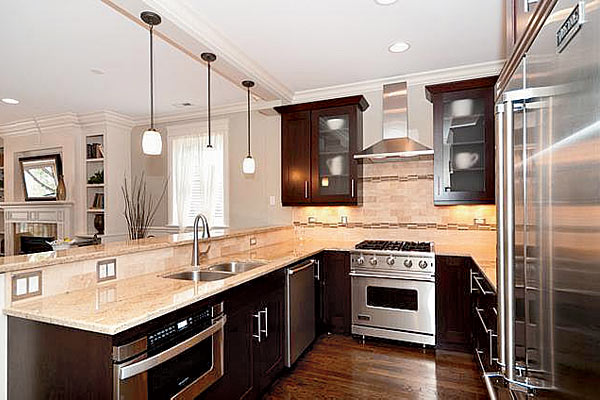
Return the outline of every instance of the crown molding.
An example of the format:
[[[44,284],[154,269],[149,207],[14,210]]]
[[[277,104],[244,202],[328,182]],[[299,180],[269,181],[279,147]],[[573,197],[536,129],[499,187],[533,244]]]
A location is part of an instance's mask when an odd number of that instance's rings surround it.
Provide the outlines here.
[[[155,116],[155,124],[167,124],[198,120],[206,120],[209,116],[206,108],[193,110],[177,111],[171,113]],[[237,103],[211,107],[211,117],[215,117],[247,111],[247,102]],[[277,115],[271,112],[273,108],[282,104],[280,100],[276,101],[259,101],[252,104],[251,107],[252,111],[257,111],[269,115]],[[133,120],[135,126],[148,125],[149,119],[145,116]]]
[[[371,92],[382,90],[383,85],[402,81],[406,81],[409,86],[415,86],[429,84],[434,84],[466,79],[483,77],[498,74],[504,64],[504,60],[487,62],[454,67],[404,75],[400,75],[383,78],[352,83],[295,92],[293,102],[297,103],[321,99],[325,99]]]
[[[114,126],[127,129],[133,128],[133,120],[128,116],[112,111],[99,111],[90,113],[78,114],[70,112],[43,116],[22,120],[0,125],[0,137],[21,136],[39,134],[45,131],[61,129],[91,129],[100,126]]]

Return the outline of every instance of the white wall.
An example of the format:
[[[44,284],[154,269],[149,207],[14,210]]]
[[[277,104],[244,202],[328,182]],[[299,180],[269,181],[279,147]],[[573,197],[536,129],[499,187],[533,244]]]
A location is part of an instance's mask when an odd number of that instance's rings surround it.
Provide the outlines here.
[[[74,216],[83,215],[85,202],[82,198],[82,183],[85,178],[80,166],[80,161],[82,157],[82,138],[81,129],[75,125],[71,127],[45,128],[41,133],[22,135],[8,136],[4,137],[5,177],[5,201],[24,201],[24,191],[18,158],[24,156],[30,156],[61,153],[62,157],[63,174],[67,193],[66,200],[75,201]],[[83,221],[79,218],[75,218],[74,232],[84,232]]]
[[[229,127],[228,147],[229,213],[229,226],[233,229],[271,225],[288,224],[292,221],[291,209],[281,207],[280,150],[280,116],[264,116],[258,112],[252,112],[252,154],[256,161],[256,174],[246,177],[241,170],[241,163],[247,152],[247,114],[243,112],[216,116],[215,119],[227,119]],[[173,123],[158,124],[157,128],[163,132],[163,152],[161,156],[144,156],[141,149],[141,136],[146,126],[140,126],[133,128],[131,136],[131,155],[132,175],[145,173],[149,189],[156,193],[160,192],[168,173],[168,144],[165,133]],[[168,224],[168,204],[166,199],[161,205],[153,225],[162,226]],[[275,196],[275,205],[270,206],[270,196]],[[185,123],[204,121],[200,119],[195,121],[185,120]]]

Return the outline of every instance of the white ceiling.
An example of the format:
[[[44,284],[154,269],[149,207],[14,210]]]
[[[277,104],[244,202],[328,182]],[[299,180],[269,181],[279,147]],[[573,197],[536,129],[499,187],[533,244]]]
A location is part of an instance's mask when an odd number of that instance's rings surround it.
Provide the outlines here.
[[[245,92],[235,82],[248,77],[257,80],[257,91],[264,90],[263,98],[290,100],[293,94],[313,89],[503,59],[503,0],[400,0],[390,6],[379,6],[372,0],[54,0],[50,1],[0,1],[0,13],[9,16],[0,27],[0,98],[11,97],[22,101],[17,107],[0,104],[0,124],[31,117],[66,112],[82,113],[103,110],[112,110],[138,118],[148,114],[148,31],[104,3],[112,3],[135,17],[141,9],[157,10],[165,20],[159,29],[196,56],[207,48],[214,49],[221,62],[214,67],[230,79],[215,74],[213,82],[213,106],[244,102]],[[155,42],[155,89],[157,115],[181,110],[174,107],[174,103],[191,102],[199,109],[206,107],[206,68],[174,47],[157,38]],[[411,43],[410,51],[398,54],[389,53],[387,47],[398,39]],[[94,74],[91,69],[105,71],[102,75]]]
[[[209,24],[294,92],[336,85],[503,59],[503,42],[504,0],[400,0],[390,6],[379,6],[372,0],[188,0],[155,0],[149,1],[174,9],[177,5],[191,8]],[[387,49],[389,45],[398,40],[408,41],[412,46],[406,53],[392,54]]]
[[[10,97],[22,101],[17,107],[0,103],[0,124],[36,116],[67,112],[83,113],[104,110],[112,110],[138,118],[149,113],[148,31],[98,0],[55,0],[51,1],[0,1],[0,14],[8,16],[0,26],[0,98]],[[157,114],[179,111],[173,103],[190,102],[201,108],[206,107],[206,70],[204,66],[161,40],[155,38],[155,96]],[[213,78],[213,105],[237,103],[245,101],[245,91],[215,74]],[[101,69],[104,75],[94,74],[90,69]]]

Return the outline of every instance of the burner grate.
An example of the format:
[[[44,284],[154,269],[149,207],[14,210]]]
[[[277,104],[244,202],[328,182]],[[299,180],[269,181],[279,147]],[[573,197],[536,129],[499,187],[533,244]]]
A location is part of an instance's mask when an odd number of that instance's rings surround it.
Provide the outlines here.
[[[354,246],[356,249],[363,250],[372,250],[395,251],[405,251],[428,252],[432,252],[432,247],[430,242],[399,241],[368,240],[366,240]]]

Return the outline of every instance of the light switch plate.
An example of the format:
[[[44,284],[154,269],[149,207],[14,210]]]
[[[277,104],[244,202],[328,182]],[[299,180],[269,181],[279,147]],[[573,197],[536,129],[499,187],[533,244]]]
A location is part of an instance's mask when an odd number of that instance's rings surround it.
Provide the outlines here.
[[[275,206],[276,202],[276,197],[274,196],[270,196],[269,199],[270,200],[270,204],[271,206]]]
[[[12,275],[12,301],[14,301],[35,296],[42,294],[42,271],[33,271],[35,272],[30,272]]]
[[[102,260],[97,262],[97,282],[101,282],[116,279],[116,259],[112,259]]]

